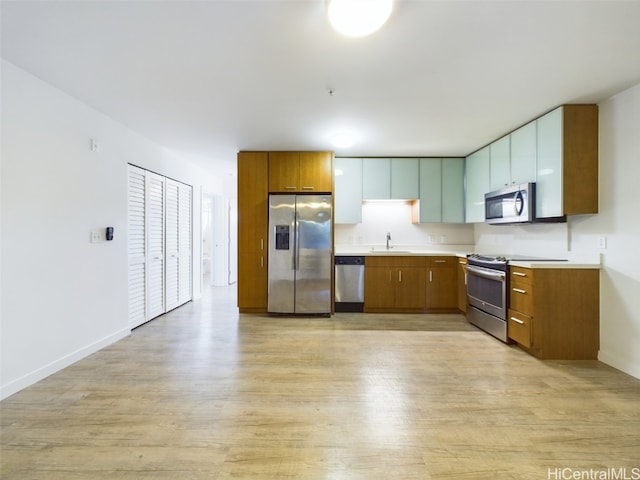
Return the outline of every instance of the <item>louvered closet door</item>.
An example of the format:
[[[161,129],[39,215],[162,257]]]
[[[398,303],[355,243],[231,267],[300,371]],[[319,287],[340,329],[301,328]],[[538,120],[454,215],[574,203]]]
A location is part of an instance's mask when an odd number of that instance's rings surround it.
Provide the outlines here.
[[[179,295],[178,302],[181,305],[192,299],[192,187],[188,185],[179,183],[179,221],[178,226],[179,238],[178,253],[179,251],[178,288]]]
[[[147,171],[147,194],[146,198],[147,216],[147,308],[148,314],[146,319],[151,319],[165,312],[164,270],[165,230],[164,220],[165,216],[164,206],[165,184],[165,178],[159,175]]]
[[[129,165],[128,170],[128,315],[130,328],[134,328],[147,321],[146,308],[146,259],[145,255],[146,249],[145,221],[146,215],[145,195],[146,185],[146,172],[139,168]]]
[[[165,243],[166,248],[165,255],[166,260],[165,273],[166,310],[170,310],[180,305],[179,298],[179,217],[180,213],[179,208],[179,192],[180,184],[170,179],[166,179],[166,203],[165,232],[166,234]]]

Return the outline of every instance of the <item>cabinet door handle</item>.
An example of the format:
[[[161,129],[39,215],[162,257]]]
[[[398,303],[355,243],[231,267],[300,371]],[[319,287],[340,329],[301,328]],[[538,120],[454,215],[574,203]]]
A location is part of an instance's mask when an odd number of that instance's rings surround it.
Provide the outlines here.
[[[313,191],[314,189],[314,187],[310,186],[304,186],[303,185],[302,190]]]
[[[392,272],[393,271],[389,270],[389,282],[392,282]]]
[[[430,269],[429,274],[429,282],[432,282],[433,281],[433,277],[432,273],[433,273]]]
[[[260,240],[260,249],[263,250],[264,250],[264,240],[262,237]]]
[[[525,322],[521,320],[514,317],[510,317],[511,320],[521,325],[524,325],[525,323]]]
[[[398,272],[398,280],[400,284],[402,281],[402,272],[400,269]]]
[[[262,255],[260,260],[261,268],[265,267],[264,266],[264,258]]]
[[[526,277],[527,275],[527,274],[515,271],[511,273],[515,276]]]
[[[522,294],[526,294],[526,290],[519,289],[517,288],[513,288],[512,291],[518,293]]]
[[[446,260],[435,260],[434,263],[446,263]]]
[[[298,189],[294,186],[285,186],[284,189],[287,190],[295,190]]]

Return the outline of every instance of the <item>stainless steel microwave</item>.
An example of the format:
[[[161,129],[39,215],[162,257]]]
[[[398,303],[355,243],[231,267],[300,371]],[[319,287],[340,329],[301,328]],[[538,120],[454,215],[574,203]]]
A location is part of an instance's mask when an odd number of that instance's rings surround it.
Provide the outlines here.
[[[495,224],[533,223],[535,219],[535,183],[527,183],[512,186],[485,194],[485,219],[486,223]]]

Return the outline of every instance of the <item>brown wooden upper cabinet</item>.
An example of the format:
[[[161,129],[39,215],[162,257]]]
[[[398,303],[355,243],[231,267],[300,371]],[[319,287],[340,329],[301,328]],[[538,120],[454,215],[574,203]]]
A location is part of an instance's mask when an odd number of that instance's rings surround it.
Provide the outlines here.
[[[311,192],[320,193],[333,193],[333,152],[302,152],[282,151],[280,152],[269,152],[269,193],[307,193]]]

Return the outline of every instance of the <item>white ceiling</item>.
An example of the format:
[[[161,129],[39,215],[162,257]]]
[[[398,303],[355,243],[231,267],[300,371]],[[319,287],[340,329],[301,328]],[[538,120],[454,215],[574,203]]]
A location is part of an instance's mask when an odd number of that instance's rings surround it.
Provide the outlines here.
[[[334,150],[340,156],[463,156],[558,105],[600,101],[640,81],[640,1],[419,1],[397,0],[391,18],[381,31],[367,38],[354,39],[338,36],[327,24],[323,0],[271,1],[45,1],[1,1],[2,57],[162,145],[218,171],[233,169],[237,150],[279,149],[330,150],[330,134],[349,129],[360,138],[354,147]]]

